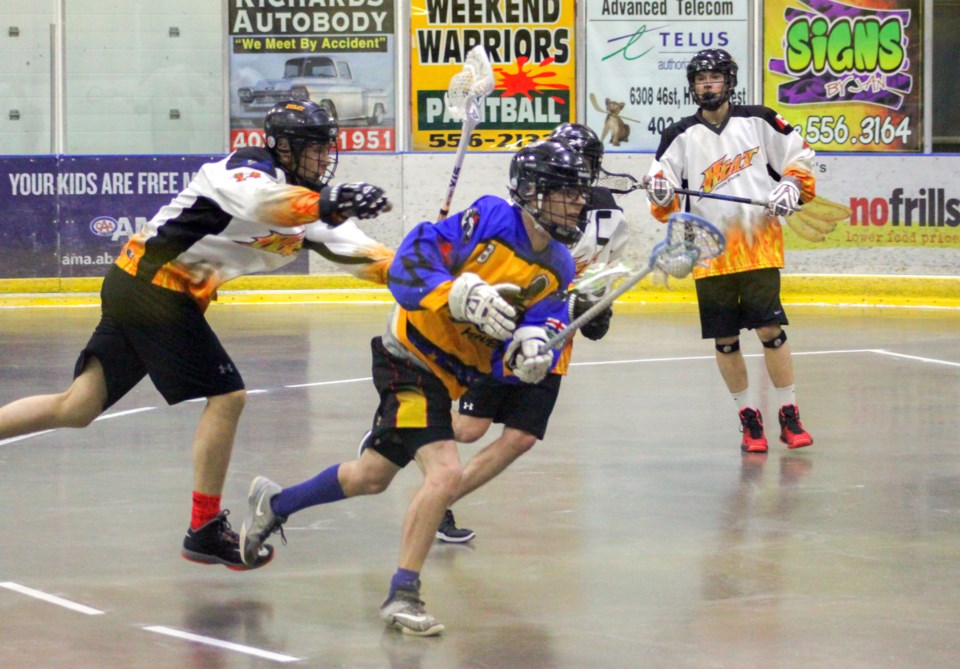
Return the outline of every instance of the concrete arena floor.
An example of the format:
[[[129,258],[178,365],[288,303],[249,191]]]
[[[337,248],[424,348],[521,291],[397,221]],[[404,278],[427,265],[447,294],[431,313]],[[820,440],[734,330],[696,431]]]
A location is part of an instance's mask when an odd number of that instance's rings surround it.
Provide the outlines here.
[[[531,669],[649,667],[671,668],[955,667],[960,656],[960,458],[957,447],[960,376],[960,311],[788,307],[802,417],[817,443],[793,452],[776,443],[775,411],[753,334],[742,337],[754,383],[763,397],[772,451],[766,456],[741,456],[736,414],[690,306],[619,306],[608,338],[598,343],[580,340],[546,439],[497,480],[456,505],[458,522],[479,532],[470,546],[435,545],[423,574],[423,598],[448,629],[440,639],[413,639],[383,629],[376,613],[395,565],[401,515],[420,478],[417,470],[405,470],[385,494],[306,510],[291,519],[273,564],[247,574],[189,563],[178,556],[189,515],[191,480],[190,441],[202,403],[168,407],[147,381],[87,430],[59,430],[0,443],[0,485],[6,509],[0,518],[0,668],[259,668],[289,663],[309,667],[410,669],[484,667]],[[223,499],[239,528],[249,480],[261,472],[283,484],[296,483],[339,461],[350,459],[377,403],[369,373],[369,341],[385,325],[386,306],[214,306],[210,317],[251,389]],[[98,309],[0,309],[0,402],[66,387],[77,352],[98,319]],[[463,446],[464,460],[478,447]]]

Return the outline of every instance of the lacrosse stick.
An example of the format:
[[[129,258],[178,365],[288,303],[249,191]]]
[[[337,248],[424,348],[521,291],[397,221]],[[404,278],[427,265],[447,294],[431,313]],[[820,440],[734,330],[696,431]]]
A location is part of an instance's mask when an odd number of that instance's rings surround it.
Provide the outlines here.
[[[457,150],[454,167],[445,200],[440,210],[438,220],[445,218],[449,212],[465,154],[474,130],[479,123],[482,115],[481,101],[494,90],[494,74],[488,56],[481,46],[477,45],[470,50],[465,59],[462,71],[452,77],[445,98],[446,109],[452,118],[462,121],[462,131]]]
[[[720,255],[725,249],[725,238],[719,230],[703,218],[687,213],[674,213],[668,218],[666,237],[654,247],[647,265],[628,277],[562,330],[549,339],[546,344],[548,348],[559,349],[574,332],[612,305],[614,301],[629,290],[655,269],[659,269],[676,278],[687,277],[695,266]]]
[[[627,194],[640,189],[647,190],[647,186],[631,175],[623,173],[611,173],[601,168],[596,185],[606,188],[615,194]],[[744,197],[686,189],[676,188],[673,192],[683,195],[721,200],[766,207],[770,205],[768,201],[756,200]]]

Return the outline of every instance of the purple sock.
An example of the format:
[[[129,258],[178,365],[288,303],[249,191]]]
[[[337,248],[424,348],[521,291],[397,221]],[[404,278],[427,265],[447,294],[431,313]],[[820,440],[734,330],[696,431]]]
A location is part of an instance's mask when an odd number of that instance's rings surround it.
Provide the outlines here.
[[[292,514],[307,507],[338,501],[346,497],[338,480],[338,472],[340,465],[336,464],[326,469],[313,478],[299,484],[284,489],[271,500],[271,507],[278,516],[288,517]]]
[[[390,591],[388,596],[388,600],[393,597],[395,593],[398,589],[415,590],[419,590],[420,585],[419,576],[419,572],[398,568],[391,581]]]

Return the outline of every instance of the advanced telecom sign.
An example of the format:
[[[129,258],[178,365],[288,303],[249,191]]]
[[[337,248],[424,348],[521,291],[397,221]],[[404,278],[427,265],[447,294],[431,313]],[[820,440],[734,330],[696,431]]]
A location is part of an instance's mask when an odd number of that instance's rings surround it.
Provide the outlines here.
[[[777,110],[801,131],[806,141],[815,149],[824,151],[881,152],[922,150],[921,104],[922,0],[855,0],[846,3],[833,0],[766,0],[764,20],[764,104]]]
[[[609,0],[586,0],[586,72],[587,94],[586,123],[597,132],[607,149],[622,151],[655,151],[659,145],[661,133],[673,123],[696,112],[697,108],[689,89],[686,74],[687,63],[698,52],[705,49],[725,49],[739,65],[740,74],[732,100],[738,104],[752,104],[749,25],[750,0],[650,0],[642,2],[616,2]]]

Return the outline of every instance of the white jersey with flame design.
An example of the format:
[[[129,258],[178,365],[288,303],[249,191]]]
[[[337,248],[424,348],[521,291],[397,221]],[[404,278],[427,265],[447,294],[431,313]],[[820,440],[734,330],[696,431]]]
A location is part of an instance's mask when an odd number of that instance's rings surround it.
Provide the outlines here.
[[[722,125],[717,128],[704,119],[699,111],[693,116],[685,117],[665,130],[649,174],[664,176],[673,186],[764,201],[783,176],[791,176],[800,183],[801,202],[810,201],[815,196],[814,152],[781,116],[768,107],[735,105]],[[784,263],[784,245],[780,219],[770,214],[761,206],[687,196],[685,210],[702,217],[717,226],[726,236],[726,252],[710,262],[708,267],[695,267],[694,279],[764,268],[782,268]],[[671,213],[681,208],[678,196],[669,207],[659,207],[651,203],[651,211],[658,220],[665,221]]]
[[[191,295],[203,306],[207,305],[217,287],[238,276],[276,270],[291,262],[301,249],[305,225],[317,220],[320,194],[311,190],[288,184],[284,173],[267,150],[252,148],[238,151],[219,161],[205,164],[187,187],[165,206],[124,246],[116,263],[123,270],[148,282]]]

